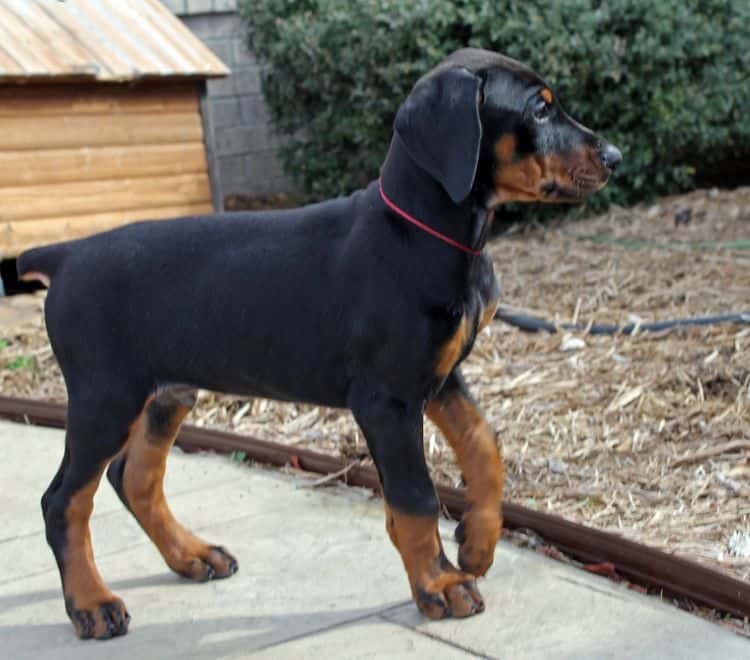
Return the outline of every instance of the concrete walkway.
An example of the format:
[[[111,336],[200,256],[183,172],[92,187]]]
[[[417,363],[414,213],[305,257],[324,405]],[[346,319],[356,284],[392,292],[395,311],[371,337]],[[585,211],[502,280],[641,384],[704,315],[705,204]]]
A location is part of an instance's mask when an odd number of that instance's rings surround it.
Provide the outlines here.
[[[11,659],[100,658],[115,659],[253,657],[298,659],[427,657],[431,659],[471,657],[523,658],[659,658],[750,658],[750,643],[714,625],[604,580],[501,542],[491,574],[480,583],[488,607],[484,614],[464,621],[427,622],[410,602],[404,570],[384,531],[382,504],[362,491],[340,487],[303,489],[304,479],[235,463],[221,456],[172,454],[166,489],[177,518],[212,542],[223,544],[239,558],[240,573],[227,580],[195,585],[172,574],[105,481],[97,496],[92,532],[98,564],[110,587],[124,599],[132,616],[129,635],[105,642],[78,641],[66,617],[55,564],[44,538],[38,499],[57,468],[62,452],[63,432],[0,422],[0,567],[0,657]],[[451,523],[442,526],[448,554],[455,557]]]

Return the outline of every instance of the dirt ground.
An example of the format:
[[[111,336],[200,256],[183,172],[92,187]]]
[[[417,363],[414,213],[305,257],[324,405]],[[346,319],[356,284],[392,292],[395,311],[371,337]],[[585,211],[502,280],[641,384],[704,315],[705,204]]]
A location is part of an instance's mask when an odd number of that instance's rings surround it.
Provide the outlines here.
[[[527,334],[497,321],[481,335],[463,370],[501,442],[507,466],[506,499],[695,559],[744,580],[750,572],[750,325],[734,324],[622,336],[593,337],[585,333]],[[559,322],[624,324],[730,312],[750,312],[750,187],[730,192],[700,191],[632,209],[618,209],[590,220],[513,228],[493,241],[490,250],[502,281],[504,306]],[[207,427],[226,429],[356,459],[366,456],[365,442],[347,412],[202,393],[191,422]],[[21,324],[0,326],[0,390],[5,394],[64,400],[64,387],[46,339],[40,312],[42,295],[15,301],[26,316]],[[428,422],[425,432],[427,454],[436,480],[453,485],[460,480],[448,446]]]

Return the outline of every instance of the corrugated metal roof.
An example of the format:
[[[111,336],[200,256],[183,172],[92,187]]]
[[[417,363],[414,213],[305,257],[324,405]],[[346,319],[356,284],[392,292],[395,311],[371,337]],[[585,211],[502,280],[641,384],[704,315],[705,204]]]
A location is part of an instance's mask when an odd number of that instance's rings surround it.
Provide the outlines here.
[[[112,82],[130,81],[145,78],[200,78],[228,75],[228,68],[158,0],[0,0],[0,81],[94,80]]]

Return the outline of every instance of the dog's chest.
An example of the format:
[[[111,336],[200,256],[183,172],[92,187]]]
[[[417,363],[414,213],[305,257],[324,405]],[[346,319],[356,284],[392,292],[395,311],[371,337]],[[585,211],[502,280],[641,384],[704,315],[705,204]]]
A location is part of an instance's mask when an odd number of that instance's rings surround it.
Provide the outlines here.
[[[469,282],[463,299],[453,306],[453,321],[448,338],[439,345],[434,373],[440,381],[444,380],[455,366],[471,352],[478,333],[492,321],[499,301],[500,291],[499,284],[494,274],[491,260],[483,256],[481,261]]]

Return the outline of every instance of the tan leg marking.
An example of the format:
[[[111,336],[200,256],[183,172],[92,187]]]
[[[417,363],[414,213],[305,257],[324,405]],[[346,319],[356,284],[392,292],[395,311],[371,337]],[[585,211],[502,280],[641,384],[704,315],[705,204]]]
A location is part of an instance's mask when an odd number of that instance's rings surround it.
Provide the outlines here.
[[[211,545],[186,530],[174,517],[167,504],[163,488],[167,457],[183,420],[192,407],[174,400],[170,392],[149,399],[142,414],[134,424],[124,450],[127,455],[123,474],[122,487],[128,505],[141,526],[157,547],[170,568],[183,576],[199,581],[231,576],[237,569],[237,561],[221,547]],[[148,414],[151,406],[160,406],[158,423],[154,421],[155,414]]]
[[[73,495],[70,499],[65,513],[66,523],[66,543],[64,551],[63,589],[67,610],[76,630],[77,635],[82,638],[107,638],[115,634],[122,634],[126,631],[129,616],[123,602],[108,589],[101,576],[95,563],[90,533],[89,522],[93,509],[93,498],[103,474],[103,466],[90,483]]]
[[[458,464],[467,482],[467,498],[470,506],[462,521],[463,537],[459,553],[459,565],[465,570],[477,576],[484,575],[492,563],[496,544],[500,536],[502,527],[502,500],[504,481],[504,466],[495,435],[474,403],[459,390],[435,399],[428,404],[426,414],[440,429],[455,452]]]
[[[445,556],[439,536],[436,517],[410,515],[397,512],[386,504],[386,527],[392,541],[401,555],[409,580],[413,597],[418,607],[428,618],[439,619],[447,616],[466,617],[483,611],[484,603],[475,583],[473,575],[460,571],[451,564]]]

